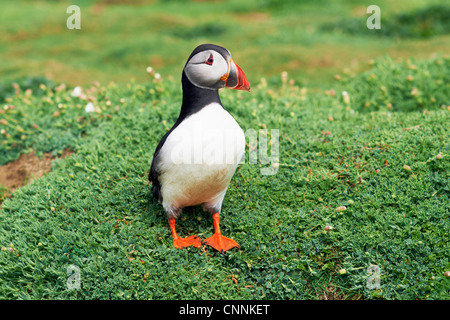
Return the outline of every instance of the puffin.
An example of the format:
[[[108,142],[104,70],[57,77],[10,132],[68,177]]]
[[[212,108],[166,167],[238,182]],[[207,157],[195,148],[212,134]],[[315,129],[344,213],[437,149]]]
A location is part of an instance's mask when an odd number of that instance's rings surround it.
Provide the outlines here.
[[[190,55],[183,69],[181,80],[183,94],[179,116],[173,126],[162,138],[158,144],[154,153],[149,174],[149,180],[152,185],[152,194],[162,206],[167,216],[175,248],[182,249],[192,246],[198,248],[203,244],[208,245],[222,253],[239,246],[237,242],[222,235],[220,228],[220,217],[222,205],[229,184],[245,151],[245,136],[243,130],[222,104],[219,95],[219,89],[226,88],[250,91],[250,85],[243,71],[233,60],[230,52],[226,48],[212,44],[203,44],[196,47]],[[183,238],[176,233],[176,222],[185,207],[202,206],[203,210],[211,214],[215,233],[203,241],[196,234]]]

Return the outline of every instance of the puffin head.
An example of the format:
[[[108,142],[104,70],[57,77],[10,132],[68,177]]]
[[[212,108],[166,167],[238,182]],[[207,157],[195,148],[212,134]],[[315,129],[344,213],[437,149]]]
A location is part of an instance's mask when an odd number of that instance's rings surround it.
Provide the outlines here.
[[[185,66],[183,71],[185,75],[192,84],[201,88],[215,90],[225,87],[233,89],[244,90],[250,91],[250,85],[242,69],[232,60],[230,52],[223,47],[211,44],[202,44],[193,50]]]

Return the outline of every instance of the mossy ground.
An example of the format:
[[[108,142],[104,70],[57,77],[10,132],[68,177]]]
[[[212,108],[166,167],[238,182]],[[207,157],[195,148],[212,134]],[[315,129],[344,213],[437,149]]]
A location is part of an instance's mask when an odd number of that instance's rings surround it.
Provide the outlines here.
[[[370,2],[381,7],[381,30],[366,29],[367,5],[359,1],[278,1],[274,0],[228,1],[77,1],[82,13],[81,31],[66,28],[67,3],[41,0],[4,2],[0,11],[0,75],[0,166],[28,152],[62,154],[66,148],[76,152],[69,158],[54,161],[51,173],[12,193],[0,185],[0,299],[320,299],[326,296],[339,299],[449,299],[449,217],[449,63],[448,5],[446,1],[399,0]],[[151,196],[147,175],[156,144],[178,117],[181,98],[180,73],[188,55],[197,44],[209,42],[226,46],[252,83],[252,93],[224,90],[220,93],[224,105],[245,130],[267,130],[268,141],[279,142],[279,156],[271,162],[251,164],[248,158],[254,145],[250,139],[245,161],[235,173],[223,205],[222,231],[241,245],[223,255],[207,247],[178,250],[173,247],[169,227],[161,206]],[[181,236],[196,234],[204,239],[213,233],[212,218],[198,208],[186,208],[177,226]],[[72,265],[80,269],[80,289],[71,289],[68,282]],[[71,96],[74,86],[82,86],[84,97]],[[160,81],[146,71],[147,65],[163,77]],[[273,175],[260,174],[265,167],[277,172]],[[93,104],[94,112],[86,113],[87,103]],[[380,287],[374,286],[373,277],[379,278]]]
[[[69,147],[77,151],[70,158],[55,161],[52,172],[17,191],[3,202],[0,216],[0,297],[9,299],[318,299],[332,289],[335,295],[345,299],[448,299],[450,284],[444,272],[449,270],[449,172],[448,91],[449,58],[439,57],[431,60],[395,62],[389,59],[375,61],[368,72],[336,80],[327,90],[307,90],[284,79],[278,89],[263,82],[254,84],[252,93],[222,90],[222,102],[244,129],[266,129],[269,139],[272,129],[279,129],[279,156],[274,166],[279,170],[273,175],[262,175],[260,169],[271,165],[243,163],[235,174],[224,202],[221,232],[239,242],[240,248],[221,254],[207,247],[178,250],[173,247],[167,221],[162,208],[151,196],[147,175],[155,145],[178,116],[181,96],[178,82],[151,80],[144,84],[133,82],[126,85],[98,84],[86,89],[87,98],[72,97],[70,88],[40,86],[39,93],[18,88],[7,104],[14,106],[1,115],[8,122],[12,140],[17,134],[27,135],[16,146],[33,147],[42,152],[50,145],[55,152]],[[182,236],[197,234],[203,239],[213,233],[211,216],[198,208],[188,208],[179,220],[178,229]],[[72,291],[67,284],[67,268],[72,265],[80,267],[81,289]],[[380,287],[374,289],[367,285],[371,264],[380,267]],[[86,113],[85,106],[90,100],[96,108],[94,113]],[[413,71],[415,77],[428,77],[416,84],[409,77]],[[49,130],[32,129],[39,120],[39,128],[53,128]],[[419,93],[411,92],[410,86],[416,87]],[[2,148],[12,147],[8,141]],[[346,210],[336,211],[342,205]]]

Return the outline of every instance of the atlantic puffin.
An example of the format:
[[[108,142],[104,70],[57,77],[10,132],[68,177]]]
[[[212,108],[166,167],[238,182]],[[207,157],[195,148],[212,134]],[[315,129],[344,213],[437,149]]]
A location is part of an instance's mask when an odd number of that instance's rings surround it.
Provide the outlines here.
[[[174,125],[161,139],[155,150],[148,178],[152,184],[152,194],[162,205],[167,216],[173,239],[173,244],[176,248],[181,249],[191,246],[199,248],[204,243],[223,253],[239,245],[233,240],[222,235],[219,226],[222,203],[227,189],[245,150],[245,136],[237,121],[224,109],[219,96],[219,89],[226,88],[250,91],[250,85],[242,69],[232,60],[230,52],[221,46],[210,44],[202,44],[195,48],[189,57],[184,67],[181,79],[183,95],[180,114]],[[184,238],[178,236],[175,225],[184,207],[201,205],[204,210],[212,214],[214,234],[202,242],[198,236],[194,235]]]

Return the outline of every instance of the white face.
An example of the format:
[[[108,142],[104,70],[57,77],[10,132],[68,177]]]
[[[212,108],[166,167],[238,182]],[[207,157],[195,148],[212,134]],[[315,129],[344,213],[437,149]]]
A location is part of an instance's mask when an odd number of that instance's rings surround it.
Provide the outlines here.
[[[207,50],[198,53],[191,58],[184,69],[186,75],[190,82],[199,87],[211,89],[216,89],[224,87],[226,81],[222,78],[228,75],[229,64],[221,54],[213,50]]]

